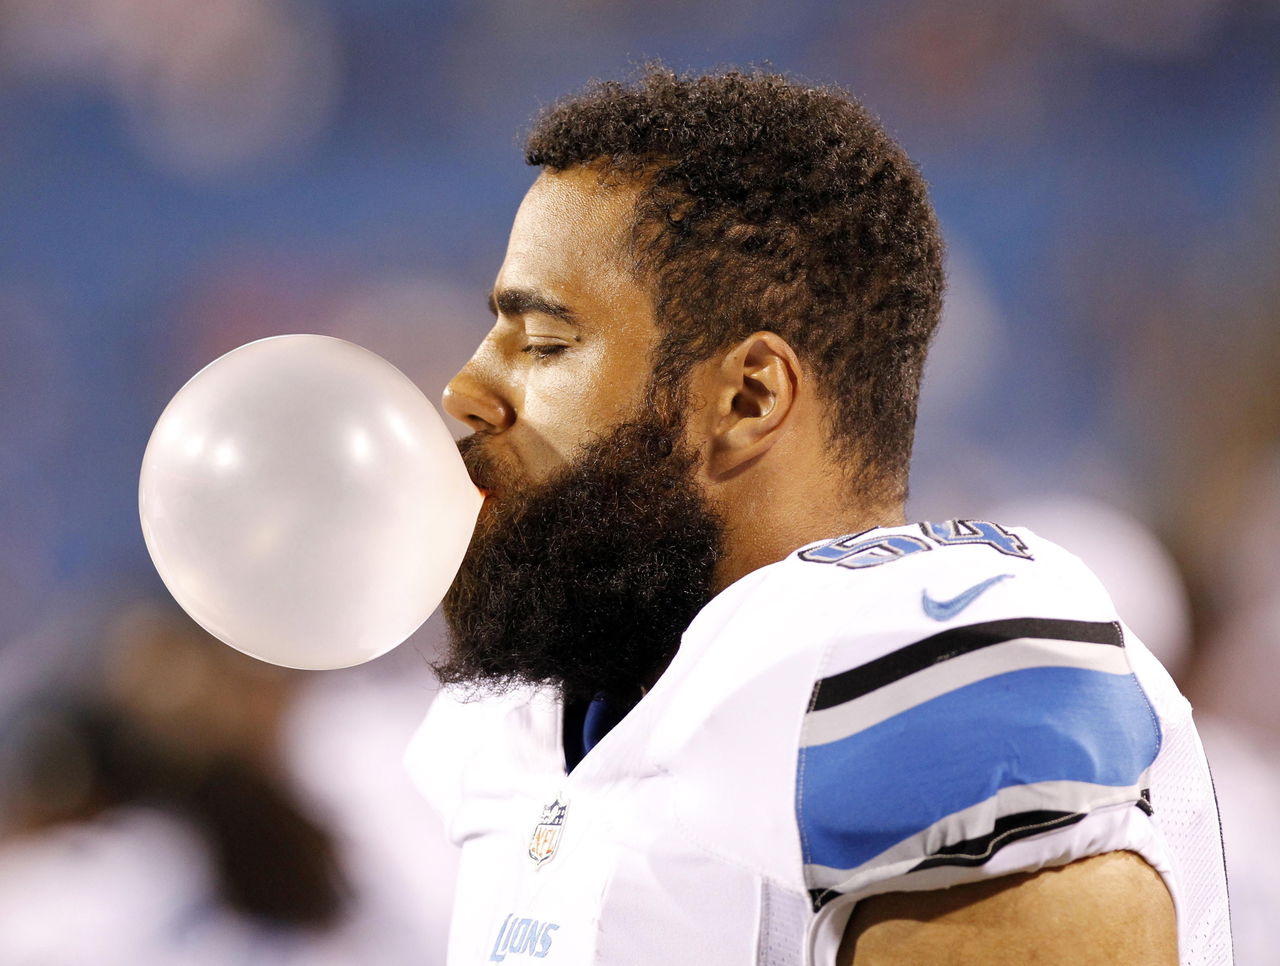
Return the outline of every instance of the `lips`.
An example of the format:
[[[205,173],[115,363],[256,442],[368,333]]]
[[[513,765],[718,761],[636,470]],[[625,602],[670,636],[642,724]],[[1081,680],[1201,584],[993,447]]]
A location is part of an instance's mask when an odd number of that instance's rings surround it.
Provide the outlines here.
[[[518,482],[522,476],[514,469],[517,465],[508,454],[500,454],[493,449],[494,443],[477,432],[458,441],[459,452],[471,481],[487,503],[500,498],[508,492],[516,493],[520,488]]]
[[[493,490],[485,487],[477,486],[477,490],[482,494],[482,501],[479,512],[480,517],[487,517],[494,512],[496,500]]]

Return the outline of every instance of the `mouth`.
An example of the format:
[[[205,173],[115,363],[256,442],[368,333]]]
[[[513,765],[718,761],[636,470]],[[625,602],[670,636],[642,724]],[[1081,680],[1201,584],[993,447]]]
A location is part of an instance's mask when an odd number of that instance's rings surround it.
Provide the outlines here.
[[[496,499],[492,488],[477,486],[477,490],[481,493],[482,501],[479,512],[479,518],[486,518],[494,512]]]

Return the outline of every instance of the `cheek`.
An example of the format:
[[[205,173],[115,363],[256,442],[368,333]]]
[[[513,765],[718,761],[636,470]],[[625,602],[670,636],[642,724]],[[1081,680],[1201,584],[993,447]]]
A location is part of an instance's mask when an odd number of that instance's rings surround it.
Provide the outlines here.
[[[635,411],[647,374],[626,355],[597,346],[583,346],[548,364],[532,366],[526,381],[521,416],[528,430],[537,435],[563,458],[567,458],[592,436],[608,430]]]

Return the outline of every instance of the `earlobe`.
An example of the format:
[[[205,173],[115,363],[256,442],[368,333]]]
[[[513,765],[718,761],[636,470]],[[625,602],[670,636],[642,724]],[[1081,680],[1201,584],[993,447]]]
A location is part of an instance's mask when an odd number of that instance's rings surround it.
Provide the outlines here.
[[[798,358],[784,339],[775,333],[763,331],[754,333],[734,346],[722,359],[717,372],[718,390],[716,394],[717,416],[710,444],[708,469],[713,476],[725,476],[767,452],[786,429],[787,419],[793,408],[801,376]]]

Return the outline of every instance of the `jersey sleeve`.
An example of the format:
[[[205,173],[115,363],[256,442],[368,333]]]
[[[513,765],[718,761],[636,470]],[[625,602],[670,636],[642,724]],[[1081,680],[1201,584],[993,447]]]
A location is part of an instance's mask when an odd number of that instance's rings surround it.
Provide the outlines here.
[[[826,944],[837,943],[849,910],[858,899],[883,892],[927,890],[1057,865],[1116,849],[1136,850],[1159,869],[1163,850],[1150,820],[1149,773],[1163,741],[1159,720],[1130,665],[1124,632],[1105,594],[1079,563],[1064,570],[1034,559],[993,561],[977,548],[946,548],[927,566],[887,565],[877,598],[906,615],[897,619],[899,642],[869,652],[859,634],[836,637],[812,688],[798,751],[796,807],[807,887],[818,918],[839,922]],[[984,588],[961,613],[921,616],[920,598],[931,588]],[[895,619],[881,614],[882,638],[890,637]]]

